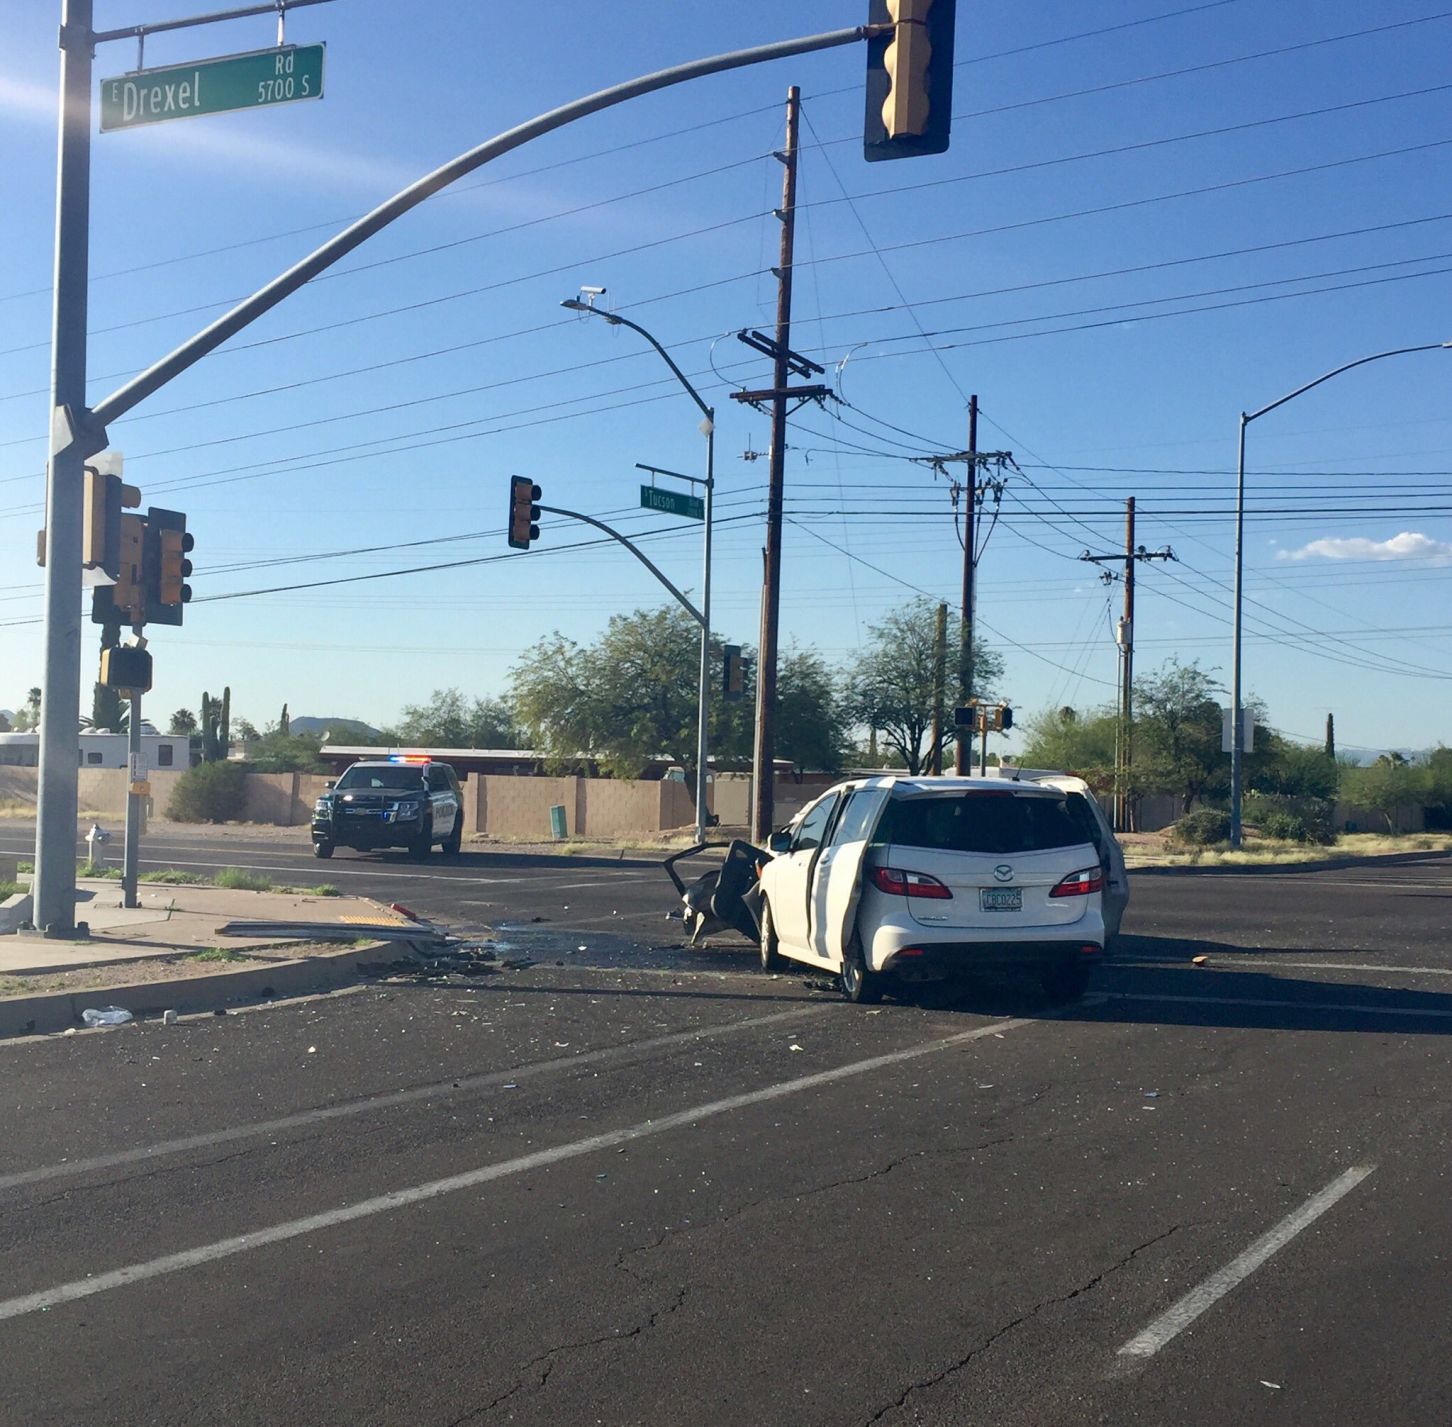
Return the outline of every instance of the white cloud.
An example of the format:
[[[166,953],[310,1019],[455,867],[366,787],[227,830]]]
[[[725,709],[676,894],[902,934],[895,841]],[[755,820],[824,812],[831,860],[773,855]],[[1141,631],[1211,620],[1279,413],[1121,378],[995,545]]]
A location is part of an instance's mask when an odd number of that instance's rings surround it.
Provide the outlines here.
[[[1443,563],[1452,562],[1452,542],[1440,541],[1418,532],[1402,532],[1388,539],[1377,541],[1365,537],[1327,538],[1312,541],[1299,549],[1278,551],[1278,559],[1302,560],[1316,558],[1331,560],[1400,560],[1423,559]]]

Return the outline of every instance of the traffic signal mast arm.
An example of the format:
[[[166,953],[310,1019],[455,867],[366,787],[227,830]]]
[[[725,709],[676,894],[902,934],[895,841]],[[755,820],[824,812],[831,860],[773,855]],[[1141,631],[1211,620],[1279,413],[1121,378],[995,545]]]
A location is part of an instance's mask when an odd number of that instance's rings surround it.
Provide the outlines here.
[[[513,477],[511,493],[511,522],[509,543],[517,548],[526,549],[530,541],[539,537],[538,525],[528,525],[528,538],[521,543],[516,537],[516,513],[519,509],[519,492],[523,489],[531,490],[534,503],[530,507],[533,511],[553,514],[580,521],[599,530],[629,550],[671,594],[691,616],[696,623],[704,627],[705,619],[702,613],[681,591],[630,539],[603,522],[591,516],[568,509],[539,504],[540,488],[524,477]]]

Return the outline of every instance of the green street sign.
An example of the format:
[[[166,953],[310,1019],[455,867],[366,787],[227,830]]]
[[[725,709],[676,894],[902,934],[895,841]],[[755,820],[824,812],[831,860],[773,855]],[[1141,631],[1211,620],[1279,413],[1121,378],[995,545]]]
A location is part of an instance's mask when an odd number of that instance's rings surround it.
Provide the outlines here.
[[[325,44],[286,46],[162,68],[141,70],[101,81],[101,132],[108,132],[157,122],[242,109],[266,107],[322,97]]]
[[[679,516],[703,521],[705,517],[704,499],[668,489],[642,485],[640,489],[640,504],[642,508],[659,511]]]

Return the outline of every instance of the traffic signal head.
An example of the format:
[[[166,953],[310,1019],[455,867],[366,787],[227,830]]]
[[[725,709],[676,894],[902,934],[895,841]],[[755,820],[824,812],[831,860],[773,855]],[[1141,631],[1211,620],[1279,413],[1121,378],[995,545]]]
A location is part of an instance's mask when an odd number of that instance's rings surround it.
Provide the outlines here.
[[[124,484],[119,474],[105,472],[88,464],[83,471],[83,564],[86,569],[101,571],[112,580],[117,578],[120,549],[120,532],[123,506],[138,506],[142,495],[136,487]]]
[[[956,0],[870,0],[869,24],[884,31],[868,40],[864,157],[870,162],[945,152],[949,146]]]
[[[114,584],[97,587],[92,596],[92,621],[105,626],[141,626],[147,620],[147,597],[144,579],[145,555],[148,538],[146,521],[140,515],[120,514]]]
[[[1005,732],[1011,730],[1013,726],[1013,711],[1011,707],[1004,705],[997,708],[994,720],[995,729]]]
[[[186,518],[184,513],[152,507],[147,513],[143,546],[143,577],[146,623],[182,625],[184,605],[191,599],[191,588],[184,581],[192,572],[192,563],[186,556],[194,546],[194,537],[186,531]]]
[[[723,650],[723,698],[727,701],[740,701],[744,696],[744,664],[740,645],[724,645]]]
[[[191,598],[191,589],[183,581],[192,574],[192,562],[184,557],[194,546],[194,537],[184,530],[164,529],[159,532],[159,559],[158,598],[163,605],[181,605]]]
[[[99,681],[104,687],[119,691],[138,694],[148,692],[152,688],[153,666],[152,655],[146,649],[132,646],[102,648]]]
[[[508,523],[508,544],[515,549],[527,550],[532,542],[540,537],[538,521],[541,512],[538,503],[542,495],[541,488],[528,478],[516,476],[511,478],[510,501]]]

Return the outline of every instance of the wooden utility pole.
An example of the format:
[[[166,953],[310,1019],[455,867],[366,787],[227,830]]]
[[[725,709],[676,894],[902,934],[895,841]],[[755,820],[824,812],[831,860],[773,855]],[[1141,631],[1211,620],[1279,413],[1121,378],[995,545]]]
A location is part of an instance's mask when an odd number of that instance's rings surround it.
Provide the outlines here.
[[[1116,782],[1116,828],[1122,831],[1130,831],[1132,797],[1130,787],[1132,762],[1133,724],[1133,637],[1135,574],[1135,498],[1130,496],[1126,502],[1126,523],[1124,573],[1124,604],[1120,635],[1121,663],[1120,769]]]
[[[1095,554],[1085,551],[1080,559],[1101,565],[1123,564],[1124,609],[1116,634],[1119,657],[1119,694],[1116,738],[1113,812],[1116,831],[1129,831],[1132,812],[1131,788],[1133,759],[1133,636],[1136,564],[1143,561],[1176,559],[1169,546],[1159,551],[1150,551],[1135,545],[1135,497],[1126,500],[1126,540],[1124,554]],[[1101,578],[1110,583],[1114,577],[1106,571]]]
[[[777,269],[778,292],[771,408],[770,464],[760,632],[754,758],[752,838],[761,843],[773,831],[775,735],[783,511],[790,340],[800,90],[792,85],[787,95],[785,148],[776,156],[784,166],[779,265]]]
[[[933,656],[933,694],[929,773],[940,776],[943,768],[943,749],[945,729],[946,658],[947,604],[939,602],[937,612]]]
[[[975,578],[975,521],[977,501],[977,433],[978,399],[975,393],[970,396],[967,456],[967,495],[964,519],[964,552],[961,601],[958,705],[966,708],[972,696],[974,679],[973,659]],[[955,748],[955,771],[960,776],[971,773],[972,753],[971,738],[965,736],[965,729],[959,728]]]

